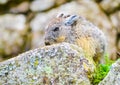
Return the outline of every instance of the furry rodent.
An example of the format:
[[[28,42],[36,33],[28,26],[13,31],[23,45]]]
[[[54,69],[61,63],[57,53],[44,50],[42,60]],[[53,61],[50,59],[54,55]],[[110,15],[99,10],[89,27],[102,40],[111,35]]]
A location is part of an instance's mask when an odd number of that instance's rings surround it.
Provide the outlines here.
[[[80,16],[76,15],[69,15],[59,14],[58,16],[52,19],[46,27],[45,34],[45,44],[48,45],[54,44],[57,43],[66,42],[78,45],[79,46],[82,48],[86,56],[88,56],[93,57],[95,61],[99,61],[102,56],[104,55],[106,47],[106,39],[104,34],[100,29],[84,18]]]

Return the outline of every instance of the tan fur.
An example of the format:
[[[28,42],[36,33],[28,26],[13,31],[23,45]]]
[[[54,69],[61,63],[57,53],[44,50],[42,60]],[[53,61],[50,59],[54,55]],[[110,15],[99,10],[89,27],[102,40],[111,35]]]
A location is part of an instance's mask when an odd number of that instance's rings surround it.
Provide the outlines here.
[[[59,43],[66,41],[65,40],[65,36],[61,36],[56,39],[58,44]]]
[[[95,56],[93,55],[97,52],[95,51],[97,42],[92,38],[90,37],[81,37],[78,39],[76,39],[76,44],[84,49],[85,55],[88,56]]]

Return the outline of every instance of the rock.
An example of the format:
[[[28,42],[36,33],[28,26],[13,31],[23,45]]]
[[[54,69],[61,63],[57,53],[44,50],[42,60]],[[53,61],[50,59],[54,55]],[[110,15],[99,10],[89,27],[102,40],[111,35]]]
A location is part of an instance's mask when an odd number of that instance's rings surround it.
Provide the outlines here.
[[[34,19],[30,22],[30,26],[32,29],[33,35],[32,44],[32,48],[34,48],[44,46],[44,27],[45,27],[47,23],[46,24],[47,20],[46,22],[46,18],[47,16],[51,17],[49,15],[45,13],[40,13],[42,14],[37,14]]]
[[[112,65],[110,70],[106,77],[97,85],[120,85],[120,59],[118,60]]]
[[[116,47],[115,43],[116,39],[116,31],[113,27],[110,20],[109,19],[105,14],[103,11],[102,13],[102,11],[96,3],[91,0],[79,0],[77,1],[73,1],[60,6],[61,7],[59,7],[47,12],[37,14],[33,20],[31,22],[31,26],[32,30],[40,31],[44,31],[44,28],[50,19],[54,18],[56,14],[63,12],[61,13],[68,14],[76,14],[82,16],[86,18],[90,21],[92,22],[100,28],[105,34],[107,38],[108,43],[108,47],[107,45],[108,49],[107,50],[111,57],[116,55]],[[38,46],[40,45],[39,43]],[[92,5],[89,5],[90,4]],[[33,47],[34,49],[34,46]]]
[[[9,60],[5,61],[0,63],[0,84],[18,84],[27,85],[29,82],[29,84],[40,85],[38,84],[45,85],[72,85],[70,84],[75,85],[77,84],[82,85],[90,85],[90,80],[89,78],[90,76],[94,70],[95,69],[94,62],[85,57],[81,48],[75,45],[66,43],[60,43],[62,44],[57,44],[46,47],[44,47],[29,51],[18,56]]]
[[[23,42],[22,35],[20,35],[20,33],[16,31],[17,32],[11,32],[10,30],[0,29],[0,36],[2,36],[0,39],[0,55],[10,55],[11,53],[16,54],[14,53],[19,52],[17,51],[21,49],[20,48],[18,48],[22,46],[24,41]]]
[[[110,13],[112,13],[117,10],[120,6],[120,0],[102,0],[100,4],[100,5],[102,8],[103,9],[109,14]]]
[[[0,0],[0,4],[6,4],[8,1],[9,0]]]
[[[28,43],[27,39],[28,40],[29,33],[26,32],[28,32],[25,24],[26,23],[26,19],[24,15],[17,15],[11,14],[7,14],[5,15],[1,15],[0,18],[0,37],[1,35],[0,42],[0,57],[4,58],[2,59],[10,58],[11,55],[11,57],[14,56],[23,51],[26,50],[26,44],[28,44],[27,41]]]
[[[33,32],[32,35],[33,33],[32,40],[32,48],[36,48],[45,46],[44,41],[44,33],[42,32]]]
[[[18,30],[23,30],[25,27],[26,17],[25,16],[21,14],[20,15],[8,14],[4,14],[6,15],[1,15],[0,18],[0,28],[4,29],[8,29],[15,30],[13,29]]]
[[[46,13],[39,13],[41,14],[36,14],[35,18],[30,22],[30,27],[31,27],[33,32],[37,32],[40,31],[40,32],[44,31],[45,25],[46,27],[47,19],[52,15],[50,15]]]
[[[119,11],[117,12],[116,12],[110,15],[110,18],[113,24],[116,29],[117,33],[116,44],[118,53],[119,51],[120,53],[120,23],[119,25],[120,21],[120,11]],[[118,57],[120,57],[119,55]],[[116,59],[116,58],[115,57],[115,59]]]
[[[116,12],[110,15],[111,20],[118,33],[120,33],[120,23],[119,25],[120,19],[120,11]]]
[[[31,3],[30,8],[32,11],[42,11],[46,10],[50,8],[54,5],[54,0],[35,0]]]
[[[23,2],[14,7],[13,6],[10,10],[10,12],[15,13],[24,13],[28,11],[29,9],[29,2],[25,1],[26,2]]]

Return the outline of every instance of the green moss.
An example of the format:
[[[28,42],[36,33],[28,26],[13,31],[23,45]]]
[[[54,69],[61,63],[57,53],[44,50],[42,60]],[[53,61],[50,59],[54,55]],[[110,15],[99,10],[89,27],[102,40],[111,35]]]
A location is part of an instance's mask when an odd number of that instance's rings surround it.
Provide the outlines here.
[[[105,59],[105,63],[103,64],[99,64],[96,69],[93,75],[92,82],[93,85],[98,85],[99,82],[104,79],[104,78],[107,74],[109,71],[112,64],[113,63],[115,62],[111,60],[110,60],[108,56],[110,55],[106,54],[104,58]]]

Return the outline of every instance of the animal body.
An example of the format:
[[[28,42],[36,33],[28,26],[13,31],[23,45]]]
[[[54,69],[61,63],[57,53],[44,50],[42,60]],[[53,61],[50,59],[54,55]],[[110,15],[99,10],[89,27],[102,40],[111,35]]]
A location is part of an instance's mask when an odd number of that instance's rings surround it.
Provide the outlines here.
[[[47,26],[45,32],[45,44],[48,45],[54,44],[57,43],[66,42],[78,45],[79,46],[82,48],[86,56],[91,57],[91,56],[97,61],[104,55],[106,47],[106,39],[104,34],[100,29],[84,18],[80,16],[76,15],[67,15],[61,14],[51,20]]]

